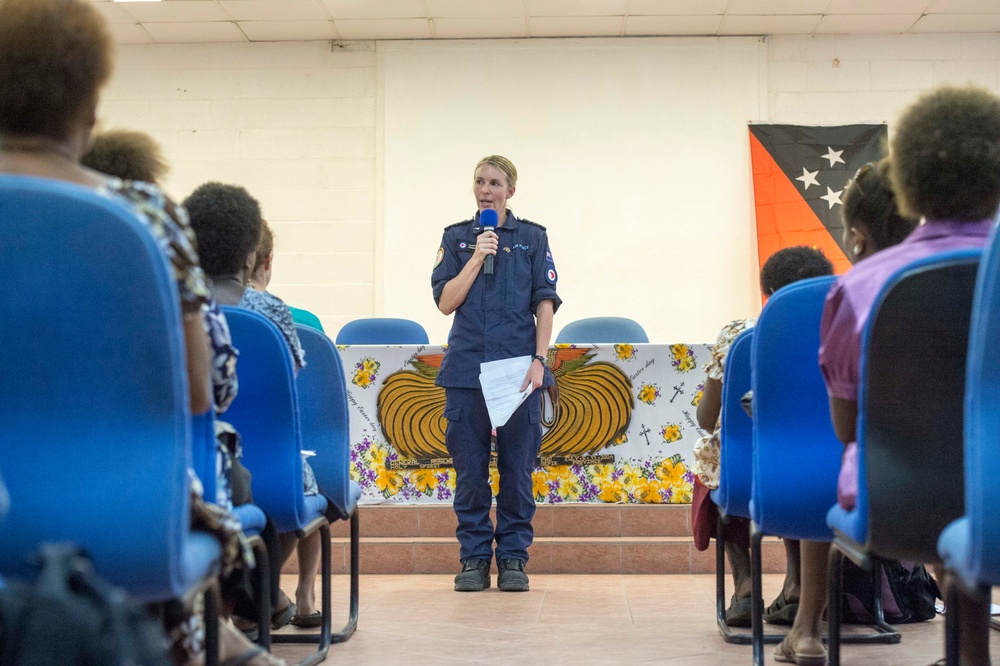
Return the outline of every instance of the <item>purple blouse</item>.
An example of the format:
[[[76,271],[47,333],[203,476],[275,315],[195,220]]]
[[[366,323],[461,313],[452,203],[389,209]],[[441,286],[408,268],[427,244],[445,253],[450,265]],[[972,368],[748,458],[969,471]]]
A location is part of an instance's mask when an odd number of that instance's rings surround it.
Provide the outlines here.
[[[860,374],[861,337],[874,301],[884,284],[896,271],[914,261],[948,251],[984,247],[994,223],[989,219],[976,222],[928,221],[917,227],[902,243],[884,250],[860,262],[835,282],[826,298],[821,324],[819,362],[830,396],[857,402]],[[838,502],[847,510],[853,509],[857,493],[857,444],[851,441],[845,450],[838,486]]]

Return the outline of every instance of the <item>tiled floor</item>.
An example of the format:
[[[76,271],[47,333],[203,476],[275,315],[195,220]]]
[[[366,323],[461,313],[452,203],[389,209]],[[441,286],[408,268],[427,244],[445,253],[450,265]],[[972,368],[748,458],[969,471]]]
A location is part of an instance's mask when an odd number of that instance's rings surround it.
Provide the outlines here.
[[[751,663],[751,647],[724,644],[717,631],[714,618],[714,575],[542,575],[532,575],[530,593],[502,593],[493,588],[481,593],[454,593],[451,575],[370,575],[361,577],[361,612],[358,630],[349,642],[332,646],[326,663],[378,664],[401,663],[414,666],[424,664],[668,664],[672,666],[709,666]],[[903,643],[889,646],[843,646],[843,666],[925,666],[943,656],[943,617],[917,625],[902,625]],[[346,617],[347,594],[347,576],[334,576],[335,631]],[[275,653],[291,662],[307,654],[307,647],[283,645],[275,647]],[[783,577],[769,574],[764,581],[766,603],[775,597]],[[295,576],[284,576],[282,586],[290,595],[294,590]],[[1000,633],[992,632],[992,654],[1000,654]],[[769,645],[766,650],[768,664],[774,663]]]

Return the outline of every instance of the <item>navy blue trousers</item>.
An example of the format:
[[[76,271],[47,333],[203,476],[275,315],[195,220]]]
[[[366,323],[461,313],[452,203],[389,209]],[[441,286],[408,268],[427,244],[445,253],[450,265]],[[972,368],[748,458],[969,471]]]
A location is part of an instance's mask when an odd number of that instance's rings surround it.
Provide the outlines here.
[[[490,516],[492,494],[489,482],[491,423],[482,393],[480,389],[446,388],[445,417],[448,421],[446,432],[446,443],[457,473],[454,507],[458,520],[456,534],[461,546],[460,559],[492,559],[495,539],[497,561],[508,559],[528,560],[527,550],[533,539],[532,519],[536,510],[531,477],[540,448],[542,433],[541,425],[542,391],[537,389],[520,406],[505,425],[497,429],[497,447],[499,482],[495,531]]]

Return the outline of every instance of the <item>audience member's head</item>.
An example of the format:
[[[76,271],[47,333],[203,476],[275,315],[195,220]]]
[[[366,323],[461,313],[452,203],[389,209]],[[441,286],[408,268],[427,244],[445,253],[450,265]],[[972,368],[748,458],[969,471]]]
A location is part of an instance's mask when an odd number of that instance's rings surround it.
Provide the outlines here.
[[[247,279],[255,263],[257,247],[261,236],[262,220],[259,203],[242,187],[211,182],[200,186],[183,202],[198,240],[198,250],[204,272],[212,278],[239,276]]]
[[[853,262],[863,259],[881,250],[899,243],[917,226],[917,220],[903,216],[897,208],[896,197],[889,176],[890,162],[887,157],[879,162],[866,165],[860,169],[846,189],[843,199],[844,247]]]
[[[109,77],[112,69],[112,42],[103,20],[91,2],[80,0],[0,0],[0,135],[7,144],[11,139],[37,138],[65,144],[76,159],[83,153],[95,122],[99,90]]]
[[[83,165],[99,172],[125,180],[158,183],[168,171],[168,166],[163,157],[160,147],[152,137],[145,133],[129,130],[112,130],[96,134],[90,147],[80,160]]]
[[[965,222],[982,220],[994,216],[1000,203],[1000,98],[986,90],[970,87],[960,88],[944,87],[922,96],[900,117],[891,146],[890,174],[902,213],[911,217]]]
[[[809,278],[832,275],[834,271],[833,265],[829,260],[820,250],[806,246],[796,246],[780,250],[772,255],[765,263],[760,272],[760,282],[762,293],[768,297],[783,287],[797,281]]]
[[[262,291],[266,290],[271,278],[272,270],[274,239],[273,234],[266,220],[262,220],[262,230],[260,240],[257,247],[255,261],[251,276],[251,284],[257,289]]]

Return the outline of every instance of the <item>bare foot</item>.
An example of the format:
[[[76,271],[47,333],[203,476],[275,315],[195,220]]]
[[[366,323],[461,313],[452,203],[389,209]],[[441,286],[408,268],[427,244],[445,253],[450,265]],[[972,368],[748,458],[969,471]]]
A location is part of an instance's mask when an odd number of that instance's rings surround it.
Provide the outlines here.
[[[301,590],[296,590],[296,605],[297,609],[296,614],[301,617],[309,615],[317,611],[315,600],[315,592],[313,586],[311,585]]]

